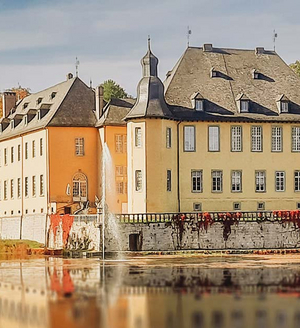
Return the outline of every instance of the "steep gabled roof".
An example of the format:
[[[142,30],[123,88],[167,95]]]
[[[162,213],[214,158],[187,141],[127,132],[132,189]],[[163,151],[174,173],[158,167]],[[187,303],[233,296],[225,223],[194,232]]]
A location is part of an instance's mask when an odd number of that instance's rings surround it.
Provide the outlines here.
[[[127,99],[112,98],[107,104],[103,110],[103,114],[96,124],[96,127],[98,127],[106,125],[126,125],[126,122],[123,120],[130,111],[134,104],[136,100],[136,99],[127,98]]]
[[[94,111],[94,94],[93,90],[89,88],[78,78],[72,78],[37,93],[29,95],[20,101],[13,112],[4,119],[7,120],[12,120],[16,115],[23,116],[29,114],[34,116],[32,120],[26,125],[24,120],[13,129],[9,125],[0,135],[0,140],[43,128],[47,126],[94,126],[96,122]],[[37,114],[38,110],[45,111],[45,115],[39,119]]]
[[[165,99],[177,119],[183,119],[187,117],[197,119],[206,115],[192,110],[191,96],[199,91],[205,100],[205,110],[211,116],[225,115],[228,119],[236,116],[240,118],[244,117],[248,119],[294,121],[300,121],[300,79],[274,51],[261,50],[261,51],[237,49],[214,48],[210,51],[204,51],[203,48],[190,47],[185,52],[168,76],[165,82]],[[239,113],[236,100],[241,93],[251,101],[249,113]],[[283,94],[290,102],[289,113],[278,113],[277,104],[278,96]],[[212,79],[210,72],[213,66],[223,73]],[[259,72],[259,78],[253,79],[253,69]]]

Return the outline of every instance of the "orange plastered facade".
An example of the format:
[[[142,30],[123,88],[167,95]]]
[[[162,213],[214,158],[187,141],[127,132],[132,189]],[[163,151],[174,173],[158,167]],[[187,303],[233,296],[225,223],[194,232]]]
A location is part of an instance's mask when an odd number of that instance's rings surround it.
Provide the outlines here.
[[[57,212],[65,206],[72,206],[73,210],[72,184],[74,175],[79,172],[84,174],[87,178],[87,197],[91,206],[95,201],[95,194],[99,197],[102,195],[97,195],[98,187],[99,183],[98,179],[99,161],[99,135],[98,130],[93,127],[48,127],[49,180],[49,199],[50,203],[57,203]],[[75,150],[75,138],[84,138],[84,156],[77,156]],[[67,190],[69,185],[69,193]]]

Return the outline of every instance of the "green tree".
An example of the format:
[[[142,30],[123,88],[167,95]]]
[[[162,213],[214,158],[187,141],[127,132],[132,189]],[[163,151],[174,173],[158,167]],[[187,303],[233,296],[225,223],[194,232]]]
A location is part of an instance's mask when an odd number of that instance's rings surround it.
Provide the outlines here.
[[[107,102],[111,100],[111,98],[127,98],[128,96],[128,95],[124,89],[118,84],[114,81],[109,79],[110,80],[106,80],[103,84],[104,92],[104,100]]]
[[[297,59],[295,63],[292,63],[289,65],[292,70],[299,76],[300,76],[300,61],[298,60]]]

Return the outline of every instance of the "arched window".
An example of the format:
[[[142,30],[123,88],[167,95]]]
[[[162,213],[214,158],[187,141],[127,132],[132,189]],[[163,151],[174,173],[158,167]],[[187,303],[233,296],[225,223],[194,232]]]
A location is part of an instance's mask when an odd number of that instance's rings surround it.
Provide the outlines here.
[[[82,173],[76,173],[73,178],[73,201],[87,201],[87,177]]]

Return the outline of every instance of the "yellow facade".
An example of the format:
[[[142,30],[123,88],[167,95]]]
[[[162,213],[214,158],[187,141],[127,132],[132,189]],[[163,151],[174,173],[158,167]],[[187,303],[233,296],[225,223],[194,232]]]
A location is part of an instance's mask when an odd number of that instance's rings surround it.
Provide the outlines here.
[[[133,163],[130,168],[129,178],[130,192],[129,196],[130,212],[192,212],[195,204],[200,203],[202,211],[232,211],[236,202],[240,203],[240,211],[258,211],[258,202],[264,202],[264,210],[291,210],[296,209],[300,200],[300,193],[294,190],[294,172],[300,169],[300,152],[292,152],[292,126],[298,126],[287,122],[282,124],[272,123],[219,122],[179,122],[161,119],[143,119],[128,123],[129,145],[129,160]],[[220,133],[220,151],[212,152],[208,150],[208,126],[218,126]],[[231,151],[231,127],[237,125],[242,127],[242,151],[238,152]],[[184,151],[184,126],[195,126],[195,151],[191,152]],[[251,151],[251,126],[261,126],[263,150],[259,152]],[[271,147],[272,137],[272,129],[275,125],[282,127],[282,144],[283,150],[279,152],[273,152]],[[191,170],[202,170],[203,177],[202,184],[202,192],[192,192]],[[242,172],[242,192],[231,192],[231,173],[236,170]],[[255,171],[265,171],[266,177],[266,192],[255,192]],[[145,143],[138,154],[134,142],[134,130],[135,126],[142,126],[145,137]],[[212,170],[220,170],[223,174],[222,192],[212,192]],[[142,169],[145,178],[144,188],[140,194],[134,188],[135,173],[136,169]],[[285,171],[285,186],[284,191],[275,191],[275,171]],[[166,127],[172,128],[171,148],[166,147]],[[171,170],[172,174],[171,183],[171,191],[167,191],[167,170]],[[177,179],[179,175],[179,191],[177,187]],[[141,206],[143,196],[145,200],[145,205]],[[133,200],[142,197],[139,203]],[[179,132],[179,136],[177,141],[177,127]],[[177,169],[179,162],[179,172]]]

